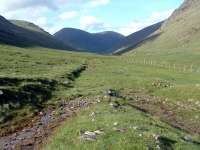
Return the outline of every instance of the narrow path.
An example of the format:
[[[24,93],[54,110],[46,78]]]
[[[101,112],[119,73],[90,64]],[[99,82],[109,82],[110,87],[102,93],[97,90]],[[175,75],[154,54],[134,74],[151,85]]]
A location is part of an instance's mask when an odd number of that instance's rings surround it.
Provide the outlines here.
[[[47,139],[52,132],[54,128],[58,127],[60,124],[68,118],[76,116],[78,112],[82,110],[87,108],[95,102],[93,102],[89,101],[91,100],[87,98],[83,98],[79,97],[80,98],[75,98],[74,100],[66,101],[64,100],[58,103],[57,108],[51,109],[53,108],[47,108],[42,111],[29,122],[27,126],[22,129],[16,131],[12,134],[9,134],[2,137],[0,137],[0,150],[33,150],[38,149],[41,144]],[[74,70],[69,74],[68,74],[67,78],[71,80],[70,84],[71,84],[80,77],[81,73],[87,69],[87,66],[88,65],[84,64]]]
[[[54,128],[59,126],[62,122],[71,117],[76,116],[77,112],[86,108],[87,108],[94,103],[87,99],[82,100],[82,98],[78,98],[73,100],[65,102],[60,103],[59,109],[55,111],[56,110],[48,110],[44,112],[41,112],[41,115],[37,118],[35,122],[31,123],[30,123],[32,127],[28,127],[11,135],[3,137],[0,138],[0,149],[3,150],[31,150],[38,149],[38,148],[48,137],[52,132]]]

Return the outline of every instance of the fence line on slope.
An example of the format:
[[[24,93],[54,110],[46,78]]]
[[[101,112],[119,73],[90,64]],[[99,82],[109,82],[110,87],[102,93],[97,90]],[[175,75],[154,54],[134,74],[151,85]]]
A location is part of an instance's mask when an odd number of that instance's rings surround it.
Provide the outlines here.
[[[138,64],[148,66],[157,67],[169,70],[169,71],[173,71],[183,73],[200,73],[200,67],[196,65],[192,64],[184,64],[170,63],[166,61],[158,61],[150,59],[138,59],[131,57],[126,57],[125,61],[128,63],[133,64]],[[120,58],[123,59],[124,61],[124,58]]]

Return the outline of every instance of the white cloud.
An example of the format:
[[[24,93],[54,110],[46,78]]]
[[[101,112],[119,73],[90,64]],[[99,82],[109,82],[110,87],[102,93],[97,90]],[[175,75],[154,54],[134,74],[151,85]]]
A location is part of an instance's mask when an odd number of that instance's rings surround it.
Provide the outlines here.
[[[52,34],[53,34],[62,29],[63,27],[63,25],[54,25],[52,26],[48,26],[44,27],[45,30]]]
[[[170,16],[173,12],[175,10],[171,9],[167,11],[157,12],[153,12],[150,17],[149,22],[157,22],[167,19],[169,16],[170,18]]]
[[[37,25],[42,26],[46,26],[47,24],[47,18],[45,17],[40,17],[34,22],[37,22]]]
[[[62,20],[70,19],[74,18],[78,16],[78,12],[74,11],[67,11],[69,12],[65,12],[59,15],[59,18]]]
[[[108,23],[106,23],[100,20],[93,16],[85,16],[81,17],[80,22],[80,28],[84,30],[88,30],[93,32],[97,32],[101,31],[110,30],[116,31],[125,35],[128,35],[140,30],[150,25],[157,23],[166,19],[172,14],[173,10],[167,10],[169,11],[157,12],[153,12],[148,18],[144,20],[140,20],[138,21],[136,20],[132,21],[126,25],[120,26],[114,26]]]
[[[90,0],[90,2],[88,4],[89,7],[95,7],[103,5],[106,5],[110,3],[110,0]]]
[[[1,0],[0,3],[0,12],[5,12],[5,11],[9,12],[12,11],[16,11],[20,9],[28,8],[33,7],[31,8],[36,7],[43,7],[51,9],[56,9],[56,5],[55,5],[54,1],[50,0]]]
[[[94,25],[95,24],[99,23],[96,17],[92,16],[84,16],[80,18],[80,26],[82,29],[86,29],[89,28],[89,27]]]
[[[103,31],[109,28],[109,25],[97,19],[96,17],[92,16],[84,16],[80,18],[80,28],[84,30],[88,30],[96,32],[97,31]]]
[[[173,10],[169,10],[167,11],[157,12],[153,12],[148,19],[139,21],[133,21],[131,22],[127,25],[120,27],[116,30],[119,30],[117,31],[125,35],[128,35],[135,32],[140,30],[150,25],[157,23],[166,19],[172,14]]]
[[[147,24],[139,21],[133,21],[129,23],[129,24],[118,28],[118,32],[119,32],[125,35],[128,35],[137,31],[145,27],[145,26],[149,26]]]

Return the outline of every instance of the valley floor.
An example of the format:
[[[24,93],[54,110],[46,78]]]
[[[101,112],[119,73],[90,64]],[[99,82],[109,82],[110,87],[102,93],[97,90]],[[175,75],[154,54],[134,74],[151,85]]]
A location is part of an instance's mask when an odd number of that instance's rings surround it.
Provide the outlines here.
[[[6,46],[1,46],[0,75],[0,91],[1,105],[0,120],[1,136],[0,141],[9,144],[18,141],[23,146],[34,146],[34,141],[29,141],[34,137],[32,136],[26,138],[27,134],[36,135],[34,122],[40,127],[50,126],[49,130],[60,125],[54,132],[49,132],[39,135],[40,139],[48,138],[40,149],[147,149],[200,149],[200,102],[199,100],[200,80],[198,72],[182,72],[161,67],[139,63],[133,63],[133,61],[126,61],[131,57],[124,56],[120,57],[114,56],[102,56],[58,51],[35,48],[36,49],[24,49]],[[67,105],[77,100],[85,104],[92,103],[93,105],[89,107],[83,107],[82,111],[77,111],[80,105],[76,106]],[[108,89],[113,89],[114,94],[110,97],[107,93]],[[76,112],[76,117],[70,117],[72,112]],[[33,119],[33,127],[28,126]],[[67,121],[59,125],[65,120]],[[13,140],[13,135],[16,135]]]

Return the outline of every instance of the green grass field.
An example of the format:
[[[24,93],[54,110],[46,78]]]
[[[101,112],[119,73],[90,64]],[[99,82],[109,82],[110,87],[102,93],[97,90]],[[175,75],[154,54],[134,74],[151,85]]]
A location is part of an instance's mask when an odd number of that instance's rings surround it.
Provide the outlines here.
[[[67,121],[52,135],[48,141],[47,146],[43,149],[136,149],[147,149],[147,147],[155,149],[159,146],[177,149],[200,149],[199,145],[181,140],[182,136],[191,135],[197,141],[199,141],[200,127],[200,104],[199,100],[200,82],[199,73],[195,72],[187,72],[169,71],[168,69],[149,65],[131,63],[127,60],[131,58],[127,56],[116,57],[118,56],[101,56],[84,53],[77,53],[38,48],[26,49],[19,48],[2,45],[0,48],[0,84],[1,82],[0,90],[8,96],[6,101],[2,101],[0,114],[1,122],[1,133],[5,132],[10,129],[15,129],[21,120],[31,118],[36,113],[42,109],[55,105],[61,99],[68,99],[75,96],[90,97],[95,100],[98,95],[102,103],[97,104],[89,109],[80,113],[80,115]],[[92,131],[102,127],[104,134],[99,136],[96,141],[92,142],[83,141],[79,139],[80,136],[79,131],[83,129]],[[114,89],[121,96],[112,98],[113,104],[117,101],[122,104],[124,111],[112,109],[104,96],[107,89]],[[159,145],[153,137],[154,133],[170,139],[177,142],[166,146],[161,140]],[[126,132],[115,132],[113,122],[118,122],[119,128],[125,128]],[[185,64],[190,64],[177,55],[173,54],[174,59],[179,58],[176,63]],[[93,123],[88,115],[95,111],[97,115]],[[81,74],[77,73],[83,65],[88,66]],[[13,94],[18,98],[15,102],[8,100]],[[140,59],[145,58],[137,54],[130,57]],[[194,59],[195,64],[199,65],[199,59]],[[158,62],[162,57],[154,57]],[[135,108],[145,109],[145,113],[137,109]],[[137,126],[138,128],[134,130],[130,126]],[[26,99],[20,99],[25,95]],[[164,61],[170,62],[168,58]]]

